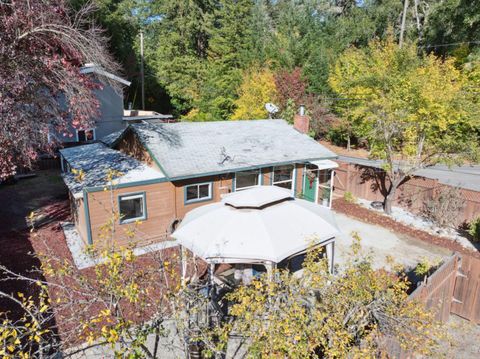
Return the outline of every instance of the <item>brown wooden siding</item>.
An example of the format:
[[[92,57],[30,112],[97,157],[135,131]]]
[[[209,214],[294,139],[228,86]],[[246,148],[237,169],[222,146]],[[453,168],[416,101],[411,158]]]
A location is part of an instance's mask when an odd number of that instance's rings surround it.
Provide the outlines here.
[[[146,198],[147,219],[143,221],[138,225],[134,223],[126,224],[119,224],[118,217],[115,221],[115,244],[120,245],[127,245],[130,241],[126,232],[133,230],[135,231],[135,239],[138,244],[145,244],[165,240],[170,230],[170,227],[175,218],[175,204],[174,187],[172,183],[168,182],[161,183],[117,189],[112,193],[109,191],[92,192],[88,194],[89,209],[92,238],[94,244],[101,247],[108,245],[111,237],[101,229],[112,219],[112,203],[115,213],[118,213],[118,196],[122,194],[145,192]]]
[[[146,192],[146,199],[147,219],[137,226],[133,224],[120,224],[117,218],[115,226],[115,244],[120,245],[126,245],[129,241],[126,231],[135,228],[135,237],[138,244],[146,244],[167,239],[174,223],[182,219],[188,211],[203,205],[220,201],[223,195],[232,192],[234,173],[222,175],[203,177],[179,181],[153,184],[117,189],[113,193],[113,210],[118,214],[118,196],[122,194],[142,192]],[[112,201],[110,191],[88,192],[89,213],[93,243],[101,247],[108,244],[110,238],[102,230],[112,217]],[[185,203],[185,186],[190,184],[207,183],[212,181],[213,187],[212,199],[195,203]],[[78,211],[76,224],[83,239],[87,242],[87,230],[83,207],[83,200]],[[296,183],[295,194],[302,192],[303,165],[297,165],[295,185]],[[271,185],[272,167],[262,169],[263,185]]]
[[[147,164],[147,165],[159,170],[158,166],[145,148],[140,141],[137,136],[133,131],[128,131],[115,147],[118,150],[138,160]]]
[[[223,195],[232,192],[232,182],[233,174],[228,174],[226,175],[211,177],[203,177],[174,182],[176,205],[176,217],[179,219],[183,218],[188,211],[203,205],[220,201]],[[213,186],[212,191],[213,191],[211,200],[185,204],[185,193],[184,186],[191,184],[207,183],[212,182]]]
[[[85,243],[88,243],[87,238],[87,227],[86,222],[85,209],[83,199],[77,199],[79,200],[74,200],[76,204],[75,207],[76,218],[76,222],[75,223],[79,231],[81,237],[84,239]]]
[[[301,196],[303,193],[303,177],[304,165],[302,164],[297,164],[296,167],[296,177],[295,188],[295,192],[294,192],[296,197],[301,197]]]

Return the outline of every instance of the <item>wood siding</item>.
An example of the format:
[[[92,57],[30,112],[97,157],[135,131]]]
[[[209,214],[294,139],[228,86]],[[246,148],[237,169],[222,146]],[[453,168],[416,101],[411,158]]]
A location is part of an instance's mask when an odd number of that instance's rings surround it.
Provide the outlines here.
[[[147,218],[138,225],[134,223],[120,224],[118,217],[115,221],[115,234],[114,239],[116,245],[127,245],[130,241],[127,233],[133,230],[135,233],[135,241],[139,244],[146,244],[161,241],[167,239],[171,224],[175,219],[175,204],[174,187],[172,183],[168,182],[117,189],[113,193],[106,191],[92,192],[88,194],[89,209],[92,238],[94,245],[101,247],[109,244],[111,236],[103,230],[105,226],[112,218],[112,209],[118,214],[118,195],[141,192],[145,192]]]
[[[160,171],[160,169],[148,152],[142,144],[135,133],[131,130],[127,130],[127,132],[124,136],[114,148],[118,150],[138,160],[138,161],[146,163],[147,165],[156,169]]]
[[[146,204],[147,218],[138,225],[132,224],[120,224],[118,217],[115,222],[115,245],[127,245],[130,241],[126,232],[134,230],[137,244],[143,245],[169,239],[173,224],[181,220],[187,212],[200,206],[220,201],[223,195],[232,192],[234,173],[221,175],[195,178],[186,180],[145,185],[116,189],[113,193],[113,202],[111,191],[88,192],[89,216],[90,220],[92,240],[95,245],[101,247],[108,245],[111,238],[103,229],[112,217],[112,212],[118,213],[118,196],[124,194],[145,192],[146,198]],[[205,183],[212,182],[212,196],[210,200],[200,201],[196,203],[185,203],[185,186],[192,184]],[[79,219],[75,222],[80,233],[85,242],[87,242],[87,228],[82,199],[75,216]],[[303,165],[299,164],[296,168],[295,187],[295,196],[302,192]],[[272,167],[262,168],[262,185],[270,185],[272,177]],[[135,147],[129,154],[137,153]],[[123,146],[124,151],[128,150]]]
[[[208,177],[202,177],[181,181],[177,181],[173,183],[175,189],[176,207],[176,219],[182,219],[188,211],[203,205],[221,201],[222,195],[232,192],[232,184],[233,174],[227,174],[222,176]],[[200,201],[195,203],[185,203],[185,187],[186,185],[202,183],[208,183],[212,181],[212,199],[204,201]]]

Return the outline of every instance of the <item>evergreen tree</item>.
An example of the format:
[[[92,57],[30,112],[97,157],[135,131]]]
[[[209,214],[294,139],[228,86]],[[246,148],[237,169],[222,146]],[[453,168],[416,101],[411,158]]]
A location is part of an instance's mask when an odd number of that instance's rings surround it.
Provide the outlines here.
[[[248,41],[250,37],[252,18],[252,0],[219,0],[214,13],[214,25],[210,34],[209,48],[207,52],[208,56],[207,72],[205,81],[201,89],[201,95],[198,102],[199,114],[196,119],[212,120],[228,119],[235,109],[234,102],[237,96],[237,88],[241,85],[242,69],[245,64],[245,58],[248,51]]]

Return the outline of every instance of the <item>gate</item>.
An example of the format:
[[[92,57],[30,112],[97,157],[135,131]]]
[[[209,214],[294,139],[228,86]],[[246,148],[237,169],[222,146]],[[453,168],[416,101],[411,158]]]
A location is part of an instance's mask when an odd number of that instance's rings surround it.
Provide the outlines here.
[[[457,275],[451,308],[451,312],[475,323],[480,325],[480,259],[476,258],[472,256],[462,255],[461,269]]]

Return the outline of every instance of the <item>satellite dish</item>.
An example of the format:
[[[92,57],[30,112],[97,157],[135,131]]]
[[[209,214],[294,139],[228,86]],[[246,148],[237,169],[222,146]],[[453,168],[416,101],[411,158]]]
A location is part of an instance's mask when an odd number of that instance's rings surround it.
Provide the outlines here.
[[[269,114],[270,119],[272,116],[273,115],[279,111],[279,109],[275,104],[271,103],[266,103],[265,106],[265,108]]]

